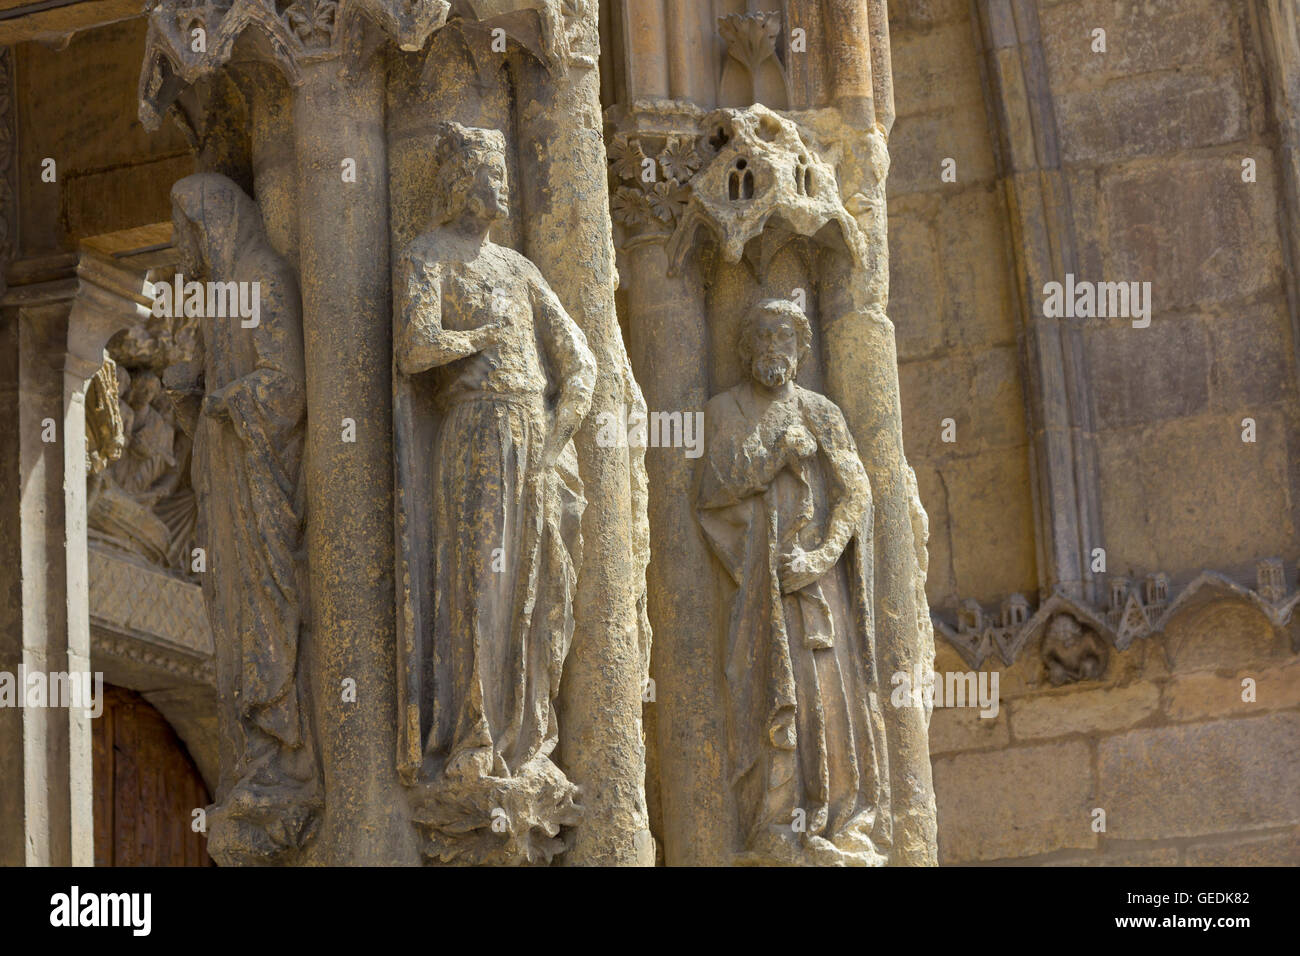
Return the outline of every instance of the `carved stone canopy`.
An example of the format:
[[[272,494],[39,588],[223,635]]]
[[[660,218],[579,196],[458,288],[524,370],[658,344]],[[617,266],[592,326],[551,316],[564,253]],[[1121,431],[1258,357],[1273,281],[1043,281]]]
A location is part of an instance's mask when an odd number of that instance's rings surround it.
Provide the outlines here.
[[[146,10],[150,22],[139,89],[139,116],[145,128],[153,132],[167,112],[180,106],[187,132],[194,136],[204,112],[205,83],[226,64],[243,59],[274,64],[293,87],[301,84],[304,65],[341,56],[360,62],[377,48],[376,34],[364,30],[368,23],[403,51],[421,51],[430,36],[452,20],[481,31],[499,28],[553,68],[566,62],[595,66],[593,41],[583,34],[584,13],[590,0],[400,0],[211,0],[202,4],[176,0],[149,0]]]
[[[691,197],[668,244],[668,254],[674,270],[680,269],[698,229],[705,226],[716,238],[727,261],[739,262],[749,241],[761,235],[769,223],[779,224],[791,232],[842,248],[858,265],[867,262],[866,240],[857,222],[841,202],[835,169],[812,148],[794,122],[760,104],[743,109],[722,108],[705,116],[699,148],[707,160],[690,181]]]
[[[237,0],[196,5],[165,0],[153,0],[148,7],[149,28],[139,90],[141,123],[150,131],[158,129],[161,119],[185,89],[203,81],[231,60],[241,39],[253,57],[275,63],[293,85],[299,83],[302,64],[339,55],[344,44],[357,42],[359,31],[348,28],[365,20],[376,25],[404,50],[419,50],[433,31],[445,23],[451,6],[444,0],[297,0],[285,7],[273,0]]]

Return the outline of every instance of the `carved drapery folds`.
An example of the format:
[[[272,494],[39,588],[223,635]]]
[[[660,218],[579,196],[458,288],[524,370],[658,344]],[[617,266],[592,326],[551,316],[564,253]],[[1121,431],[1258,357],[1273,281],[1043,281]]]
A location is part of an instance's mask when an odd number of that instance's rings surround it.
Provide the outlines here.
[[[886,317],[888,270],[884,184],[889,159],[883,128],[855,129],[834,109],[779,114],[763,105],[705,111],[683,102],[640,100],[608,111],[611,188],[626,287],[633,358],[652,408],[705,409],[707,462],[717,455],[715,427],[734,389],[745,389],[751,373],[735,352],[740,317],[753,302],[777,299],[805,312],[813,346],[798,372],[802,394],[825,393],[855,439],[876,496],[867,519],[871,554],[860,643],[878,648],[862,652],[886,674],[932,663],[933,636],[924,599],[926,518],[901,447],[892,327]],[[671,789],[690,786],[692,809],[664,810],[669,860],[682,862],[933,863],[934,814],[925,737],[928,714],[874,709],[869,687],[855,684],[846,707],[866,709],[855,729],[879,720],[880,731],[868,745],[860,729],[851,741],[804,727],[807,747],[848,747],[859,767],[878,760],[882,798],[862,802],[879,810],[868,853],[836,852],[812,789],[804,789],[777,821],[768,803],[716,768],[743,775],[752,765],[737,761],[728,727],[749,727],[733,713],[735,701],[717,696],[715,679],[730,686],[745,679],[730,651],[739,632],[735,620],[764,621],[762,590],[742,587],[718,536],[682,527],[674,506],[652,502],[652,531],[681,567],[652,566],[651,603],[660,655],[654,676],[660,688],[681,684],[681,693],[705,700],[709,718],[661,696],[656,709],[661,741],[692,739],[693,747],[660,749],[660,784],[666,806],[679,799]],[[693,488],[690,463],[674,461],[662,450],[650,453],[651,487]],[[729,604],[691,583],[715,575],[729,579],[737,597]],[[720,816],[735,820],[731,833],[709,821]],[[719,806],[709,788],[732,794]],[[682,366],[701,370],[673,381]],[[813,831],[799,829],[802,820],[816,821]],[[656,604],[656,585],[670,594]]]
[[[841,411],[824,396],[793,383],[800,358],[811,349],[812,333],[806,316],[789,300],[765,299],[748,312],[738,344],[747,379],[713,398],[707,408],[708,437],[697,502],[703,533],[736,588],[727,613],[724,671],[729,695],[728,777],[734,789],[744,848],[737,862],[838,865],[882,865],[892,840],[885,730],[876,664],[874,613],[874,554],[870,483]]]
[[[268,244],[256,204],[231,181],[215,174],[196,174],[177,183],[173,190],[175,240],[187,275],[214,282],[253,283],[260,300],[258,325],[246,328],[239,318],[206,318],[194,360],[169,367],[166,379],[184,428],[194,441],[194,482],[200,504],[198,536],[210,557],[202,581],[215,644],[222,741],[221,777],[209,822],[209,852],[222,864],[284,861],[299,850],[314,830],[321,801],[319,774],[299,653],[307,618],[304,586],[302,464],[306,409],[300,300],[296,275]]]
[[[228,716],[224,738],[232,749],[212,840],[229,862],[546,862],[563,849],[573,862],[646,863],[654,860],[644,802],[639,700],[650,646],[645,611],[646,484],[639,451],[597,446],[586,406],[619,415],[643,405],[618,334],[606,197],[588,185],[603,172],[598,113],[596,4],[591,0],[294,0],[237,0],[198,7],[165,1],[153,5],[140,91],[142,120],[151,128],[171,109],[204,155],[243,177],[281,264],[302,266],[297,278],[306,368],[305,421],[279,407],[279,419],[298,422],[307,448],[296,465],[304,475],[292,514],[307,517],[298,596],[311,595],[296,621],[286,612],[260,632],[274,659],[219,632],[223,708],[235,687],[304,651],[298,669],[302,747],[241,711]],[[524,216],[512,216],[469,272],[455,275],[455,244],[410,242],[428,226],[428,200],[444,190],[424,138],[441,119],[506,130],[500,158],[518,178]],[[411,287],[446,266],[446,284],[408,311],[424,323],[435,300],[449,330],[464,316],[495,317],[504,337],[464,362],[402,352],[386,317],[411,302]],[[493,366],[509,350],[512,366],[483,388],[436,388],[477,363]],[[241,541],[254,513],[236,501],[226,534]],[[500,554],[475,571],[467,555],[493,537]],[[417,459],[429,483],[394,482],[394,471]],[[401,534],[418,524],[421,540],[457,550],[406,549]],[[242,605],[238,595],[212,593],[209,613]],[[312,743],[318,744],[323,792],[311,790]],[[231,489],[208,489],[204,509],[227,506]],[[393,277],[389,259],[405,248],[411,269]],[[579,783],[592,836],[577,832]],[[493,462],[500,482],[478,484],[478,469]],[[557,725],[555,703],[563,688],[569,720]],[[406,618],[408,587],[426,616]],[[543,357],[524,348],[535,322]],[[276,539],[252,563],[278,559]],[[499,388],[500,401],[471,395]],[[310,616],[310,642],[296,638]],[[490,422],[501,442],[484,441]],[[340,160],[357,175],[339,177]]]
[[[396,421],[398,454],[400,563],[408,583],[399,600],[410,642],[399,662],[399,767],[417,790],[415,819],[425,835],[425,856],[443,863],[544,863],[567,847],[561,829],[579,823],[578,790],[550,758],[560,737],[555,702],[574,627],[573,594],[582,563],[581,521],[586,504],[572,437],[589,409],[597,366],[584,336],[530,260],[487,239],[488,228],[508,213],[505,140],[499,131],[444,124],[437,149],[442,223],[411,242],[399,256],[395,279]]]

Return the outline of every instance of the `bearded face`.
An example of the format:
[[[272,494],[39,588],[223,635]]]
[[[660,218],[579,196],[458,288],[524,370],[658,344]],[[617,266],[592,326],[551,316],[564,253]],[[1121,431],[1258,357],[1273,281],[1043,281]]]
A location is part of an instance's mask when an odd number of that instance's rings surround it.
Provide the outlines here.
[[[509,214],[509,199],[506,184],[506,171],[503,157],[498,154],[492,154],[486,161],[480,164],[476,170],[466,198],[466,211],[480,221],[491,222],[504,218]]]
[[[751,357],[751,374],[756,381],[768,388],[779,388],[792,380],[797,372],[799,354],[798,335],[793,321],[782,313],[773,311],[764,311],[759,315],[750,338]]]

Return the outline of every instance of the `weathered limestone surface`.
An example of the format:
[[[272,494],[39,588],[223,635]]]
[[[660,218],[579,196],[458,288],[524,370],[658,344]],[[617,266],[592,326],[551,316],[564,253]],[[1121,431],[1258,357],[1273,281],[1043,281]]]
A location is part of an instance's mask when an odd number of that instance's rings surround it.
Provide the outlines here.
[[[406,625],[404,601],[434,603],[432,511],[423,568],[403,556],[403,454],[424,462],[413,482],[430,491],[442,422],[436,369],[406,377],[397,363],[400,253],[434,225],[444,202],[440,123],[501,131],[509,205],[488,238],[532,264],[585,338],[596,365],[591,404],[571,444],[583,496],[581,557],[557,627],[574,629],[544,709],[557,719],[547,758],[578,795],[561,823],[492,830],[494,805],[470,812],[485,855],[559,863],[743,863],[747,809],[734,772],[724,649],[737,589],[697,520],[699,459],[686,455],[689,417],[749,378],[736,346],[742,316],[756,300],[800,301],[814,340],[795,382],[841,410],[871,484],[877,676],[917,667],[1000,676],[1000,710],[882,708],[895,841],[889,862],[931,862],[935,845],[928,751],[935,753],[939,859],[1071,865],[1295,862],[1294,781],[1275,773],[1294,716],[1296,489],[1298,34],[1291,0],[1025,0],[832,3],[828,0],[464,3],[289,5],[243,0],[201,10],[212,43],[195,56],[169,1],[148,17],[12,48],[17,93],[0,113],[10,163],[0,169],[0,259],[92,248],[101,256],[169,243],[170,186],[197,168],[226,176],[254,202],[267,243],[299,283],[304,347],[302,617],[299,639],[308,739],[320,752],[322,799],[316,831],[279,862],[421,862],[420,777],[438,693],[401,677],[411,642],[435,632]],[[0,671],[18,667],[23,619],[47,623],[39,646],[65,653],[68,617],[108,676],[154,688],[207,774],[217,762],[209,628],[191,629],[197,574],[182,571],[189,451],[152,379],[162,372],[140,341],[114,341],[123,452],[86,483],[90,626],[75,623],[71,528],[56,521],[75,450],[60,447],[38,503],[12,459],[0,492],[12,568],[44,547],[54,570],[46,588],[15,575],[0,602]],[[1140,330],[1123,317],[1047,320],[1040,287],[1068,272],[1080,279],[1152,282],[1152,325]],[[117,4],[77,4],[5,21],[4,36],[33,36],[119,16]],[[0,782],[0,859],[23,859],[23,784]],[[76,772],[72,727],[29,727],[35,752],[52,755],[44,780]],[[1208,829],[1178,772],[1179,760],[1202,763],[1221,820]],[[1257,755],[1247,777],[1274,800],[1269,813],[1225,783],[1238,753]],[[180,120],[148,133],[130,119],[145,40],[146,120],[171,106]],[[21,715],[0,709],[0,760],[23,769]],[[13,367],[0,429],[33,425]],[[27,822],[50,837],[78,817],[72,806]],[[420,425],[404,447],[401,396],[409,379]],[[100,454],[95,411],[111,394],[86,391],[90,455]],[[662,429],[638,425],[636,411],[680,416]],[[169,267],[166,248],[122,261]],[[1167,770],[1170,783],[1134,766],[1147,756]],[[41,181],[45,158],[58,159],[58,182]],[[18,270],[14,288],[52,278]],[[931,652],[927,600],[941,638]],[[1020,787],[1030,772],[1054,783]]]

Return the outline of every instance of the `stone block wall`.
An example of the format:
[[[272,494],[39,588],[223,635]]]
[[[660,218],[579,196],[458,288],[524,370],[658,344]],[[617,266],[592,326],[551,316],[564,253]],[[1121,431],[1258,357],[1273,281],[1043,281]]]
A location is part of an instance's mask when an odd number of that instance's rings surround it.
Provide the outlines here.
[[[1127,318],[1079,319],[1097,447],[1099,495],[1109,573],[1137,577],[1163,570],[1176,590],[1204,569],[1216,569],[1253,588],[1255,560],[1280,556],[1292,583],[1297,550],[1296,361],[1278,142],[1252,5],[1220,0],[1040,0],[1036,7],[1081,280],[1151,282],[1151,327],[1137,330]],[[1110,655],[1101,679],[1052,687],[1041,654],[1041,636],[1020,649],[1012,666],[995,654],[980,669],[999,674],[1001,703],[995,718],[971,708],[935,710],[931,727],[941,862],[1065,864],[1294,864],[1300,861],[1300,671],[1294,637],[1242,603],[1220,601],[1170,619],[1164,630]],[[935,613],[950,620],[966,598],[992,609],[1014,592],[1040,598],[1025,401],[1026,369],[1015,302],[1018,282],[1007,196],[999,182],[971,3],[934,0],[891,9],[897,111],[890,182],[891,316],[897,325],[906,445],[931,522],[929,598]],[[936,672],[969,672],[970,664],[940,635]],[[956,421],[956,442],[940,440],[945,417]],[[942,181],[941,163],[955,158],[956,182]],[[1257,441],[1242,442],[1244,418],[1254,419]],[[1242,702],[1244,678],[1254,679],[1256,701]],[[1241,180],[1245,158],[1255,160],[1255,182]],[[1096,28],[1106,31],[1106,53],[1093,52]],[[1096,809],[1105,810],[1105,831],[1093,827]]]
[[[1291,646],[1256,612],[1217,606],[1173,619],[1164,633],[1112,654],[1104,679],[1054,688],[1046,678],[1037,646],[1027,646],[1012,667],[991,661],[981,670],[998,674],[1001,701],[996,716],[981,717],[977,708],[935,708],[930,735],[938,807],[940,862],[947,864],[1025,863],[1073,865],[1294,864],[1300,856],[1300,664]],[[970,670],[956,652],[940,644],[938,672]],[[1254,682],[1254,701],[1243,701],[1247,678]]]
[[[1004,199],[997,181],[968,2],[934,2],[891,6],[891,31],[897,116],[890,143],[890,316],[896,325],[905,448],[931,521],[928,597],[933,608],[952,612],[959,598],[1034,591],[1037,581],[1027,428],[1014,301],[1014,272]],[[943,420],[953,419],[956,442],[942,441]],[[955,182],[943,181],[944,159],[955,161]]]

